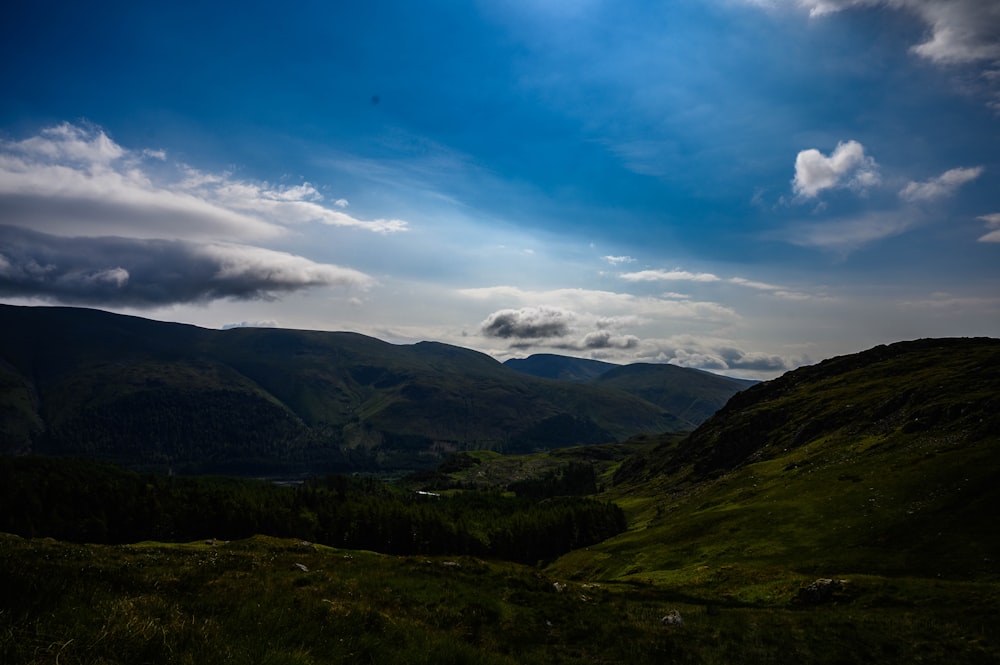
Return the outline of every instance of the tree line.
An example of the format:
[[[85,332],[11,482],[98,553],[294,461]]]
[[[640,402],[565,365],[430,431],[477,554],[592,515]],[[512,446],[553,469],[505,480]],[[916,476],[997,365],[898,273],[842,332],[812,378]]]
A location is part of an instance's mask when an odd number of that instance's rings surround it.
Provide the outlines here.
[[[0,530],[28,537],[48,537],[79,542],[126,543],[147,540],[182,542],[212,538],[231,540],[259,534],[299,538],[336,547],[371,550],[390,554],[467,555],[498,558],[532,564],[605,539],[625,530],[625,516],[616,505],[590,498],[561,496],[542,499],[481,491],[467,491],[445,496],[413,493],[374,479],[338,475],[315,478],[293,486],[252,479],[139,473],[97,461],[40,457],[2,457],[0,465]]]

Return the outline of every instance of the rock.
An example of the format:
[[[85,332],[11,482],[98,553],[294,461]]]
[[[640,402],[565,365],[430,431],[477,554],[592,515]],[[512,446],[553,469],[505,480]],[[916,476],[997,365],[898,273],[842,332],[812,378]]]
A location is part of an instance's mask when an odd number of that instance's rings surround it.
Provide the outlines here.
[[[838,580],[826,578],[820,578],[806,586],[799,589],[794,602],[803,605],[814,605],[826,603],[835,600],[836,593],[843,590],[847,584],[847,580]]]
[[[560,593],[566,590],[566,584],[556,582],[552,585],[555,590],[555,591]]]
[[[676,610],[672,610],[661,618],[661,624],[665,626],[680,626],[684,624],[681,614]]]

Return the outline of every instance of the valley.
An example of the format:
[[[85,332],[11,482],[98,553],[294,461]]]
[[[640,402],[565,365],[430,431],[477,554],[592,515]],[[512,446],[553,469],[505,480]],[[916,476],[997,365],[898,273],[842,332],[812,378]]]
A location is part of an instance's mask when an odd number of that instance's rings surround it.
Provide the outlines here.
[[[323,370],[355,398],[368,386],[367,414],[384,429],[376,452],[388,460],[393,440],[378,402],[410,414],[443,392],[428,377],[459,383],[455,358],[502,403],[522,389],[526,401],[541,399],[528,389],[544,385],[550,409],[564,396],[621,395],[654,405],[647,367],[609,368],[552,357],[534,360],[534,372],[563,372],[562,378],[531,376],[454,347],[393,348],[375,340],[260,331],[241,333],[270,349],[318,345],[302,359],[287,351],[270,366],[232,342],[224,363],[197,329],[129,338],[144,323],[97,317],[103,337],[112,328],[122,337],[113,347],[87,340],[43,359],[28,352],[28,335],[5,330],[0,511],[0,660],[6,663],[169,662],[228,663],[698,663],[1000,663],[1000,537],[995,526],[1000,497],[1000,339],[921,339],[882,346],[797,369],[769,382],[742,386],[695,426],[667,427],[585,411],[549,415],[574,445],[530,437],[478,448],[460,437],[407,470],[359,455],[346,474],[313,474],[295,486],[220,475],[171,474],[137,454],[128,469],[100,437],[61,440],[42,433],[62,422],[78,427],[91,405],[124,403],[161,382],[175,398],[193,387],[239,386],[240,399],[274,407],[258,413],[262,437],[245,442],[256,454],[271,451],[353,450],[348,444],[313,444],[312,434],[275,441],[267,426],[312,432],[326,403],[293,391],[286,361],[307,375],[312,362],[340,354],[378,353],[393,369]],[[221,454],[226,448],[170,446],[151,441],[158,454]],[[633,373],[630,389],[597,385]],[[196,362],[176,348],[209,348]],[[390,483],[362,469],[395,470]],[[95,377],[117,377],[101,392]]]

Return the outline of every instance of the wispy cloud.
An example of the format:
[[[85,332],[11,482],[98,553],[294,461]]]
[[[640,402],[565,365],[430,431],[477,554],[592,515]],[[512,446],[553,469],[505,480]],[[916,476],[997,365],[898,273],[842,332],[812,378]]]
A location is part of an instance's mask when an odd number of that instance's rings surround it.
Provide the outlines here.
[[[798,152],[795,162],[795,175],[792,182],[794,193],[803,198],[814,198],[823,190],[846,187],[858,191],[863,191],[878,184],[881,180],[876,162],[872,157],[866,155],[862,144],[854,140],[839,143],[830,155],[826,156],[816,149],[809,149]]]
[[[612,256],[604,256],[603,259],[612,265],[618,265],[630,263],[634,263],[636,259],[630,256]]]
[[[627,293],[586,289],[556,289],[535,291],[512,286],[499,286],[463,289],[457,291],[458,295],[490,304],[503,302],[508,305],[502,309],[511,309],[511,304],[523,307],[546,307],[573,312],[576,322],[597,328],[599,322],[621,321],[620,317],[633,317],[652,320],[662,320],[677,319],[691,322],[732,323],[740,318],[732,308],[714,302],[649,296],[639,296]]]
[[[995,242],[1000,243],[1000,213],[993,213],[995,214],[986,215],[976,218],[985,222],[988,228],[992,229],[990,232],[978,239],[979,242]]]
[[[898,193],[901,199],[911,203],[928,202],[944,198],[953,195],[961,185],[976,179],[984,172],[982,167],[951,169],[938,176],[922,182],[910,182]]]
[[[668,270],[656,269],[652,269],[622,274],[618,276],[622,279],[631,282],[685,281],[700,282],[716,282],[721,281],[721,278],[711,273],[694,273],[679,269]]]
[[[911,48],[916,54],[938,63],[949,64],[1000,60],[1000,6],[989,0],[797,0],[800,5],[808,9],[813,17],[858,7],[876,7],[880,6],[904,10],[919,17],[929,29],[929,39]]]
[[[737,286],[768,293],[777,297],[795,300],[814,299],[818,297],[784,286],[738,277],[721,277],[712,273],[699,273],[678,269],[670,270],[647,270],[620,274],[618,277],[628,282],[660,282],[683,281],[709,284],[714,283],[732,284]]]
[[[872,211],[849,217],[843,217],[819,221],[804,221],[784,232],[783,239],[793,244],[806,247],[811,247],[843,253],[849,253],[876,241],[901,234],[923,223],[924,219],[918,212],[910,210],[891,210],[889,211]]]

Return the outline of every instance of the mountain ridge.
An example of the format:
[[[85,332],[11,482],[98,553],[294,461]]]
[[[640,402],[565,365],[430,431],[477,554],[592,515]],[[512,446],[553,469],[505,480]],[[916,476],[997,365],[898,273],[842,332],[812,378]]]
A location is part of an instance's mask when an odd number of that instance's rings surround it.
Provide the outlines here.
[[[481,352],[436,342],[396,345],[357,333],[260,328],[207,329],[79,308],[5,306],[0,306],[0,431],[4,432],[3,451],[86,455],[130,465],[177,466],[191,470],[265,470],[268,466],[352,470],[428,467],[457,449],[488,449],[509,452],[620,440],[639,433],[690,428],[690,421],[619,388],[542,379],[516,372]]]

